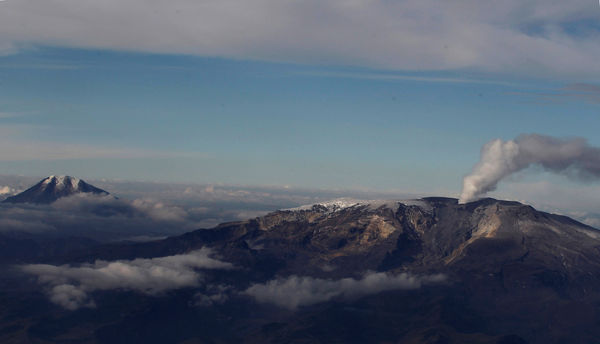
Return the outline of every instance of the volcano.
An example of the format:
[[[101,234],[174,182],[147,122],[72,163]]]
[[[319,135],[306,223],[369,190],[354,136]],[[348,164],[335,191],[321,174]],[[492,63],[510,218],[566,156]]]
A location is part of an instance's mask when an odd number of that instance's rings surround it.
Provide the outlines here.
[[[30,188],[19,194],[7,198],[2,202],[9,203],[22,203],[45,204],[50,204],[61,198],[83,193],[99,195],[110,195],[107,191],[100,189],[81,180],[70,176],[56,176],[52,175],[42,180]]]
[[[78,342],[161,342],[337,343],[593,343],[600,335],[600,231],[564,216],[542,212],[522,203],[488,198],[463,204],[452,198],[430,197],[416,200],[372,201],[342,199],[290,209],[282,209],[260,217],[199,230],[157,241],[141,243],[113,243],[57,256],[39,257],[39,283],[47,283],[48,298],[39,295],[39,285],[29,285],[31,292],[20,288],[0,295],[0,302],[6,303],[4,333],[0,333],[0,341],[16,338],[29,338],[57,342],[66,336]],[[199,270],[197,280],[161,293],[152,293],[134,286],[130,271],[149,272],[134,275],[148,280],[148,286],[166,283],[162,272],[176,269],[178,262],[196,262],[190,253],[209,248],[214,258],[231,265],[231,270]],[[68,308],[61,308],[65,300],[69,300]],[[189,275],[189,268],[180,272]]]

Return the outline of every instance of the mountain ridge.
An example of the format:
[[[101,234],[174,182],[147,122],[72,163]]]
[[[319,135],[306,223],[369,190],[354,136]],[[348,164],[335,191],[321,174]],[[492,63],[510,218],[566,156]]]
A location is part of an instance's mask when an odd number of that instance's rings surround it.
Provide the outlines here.
[[[425,265],[435,262],[439,265],[454,254],[453,262],[469,247],[479,241],[492,240],[509,242],[519,246],[531,243],[522,239],[534,238],[536,244],[544,240],[555,240],[556,244],[573,246],[573,252],[593,244],[600,245],[600,231],[592,227],[565,216],[538,211],[531,206],[512,201],[497,200],[490,198],[459,205],[456,198],[427,197],[419,200],[395,201],[396,207],[389,208],[390,201],[385,201],[381,207],[372,207],[365,203],[354,205],[334,211],[318,203],[301,210],[281,209],[263,216],[241,221],[223,223],[213,228],[196,230],[182,235],[133,246],[153,248],[141,256],[151,257],[153,250],[167,254],[177,253],[177,249],[169,249],[170,244],[183,250],[217,243],[225,247],[254,252],[278,251],[277,246],[282,245],[289,249],[324,254],[324,260],[355,256],[367,253],[373,258],[372,249],[379,250],[380,263],[387,259],[388,268],[392,260],[405,258],[414,262],[420,253]],[[131,255],[117,256],[104,255],[98,252],[103,259],[131,258]],[[364,268],[380,270],[379,265],[371,265]],[[308,264],[298,264],[312,267],[318,259]],[[276,252],[284,256],[285,252]],[[327,258],[328,251],[332,257]]]

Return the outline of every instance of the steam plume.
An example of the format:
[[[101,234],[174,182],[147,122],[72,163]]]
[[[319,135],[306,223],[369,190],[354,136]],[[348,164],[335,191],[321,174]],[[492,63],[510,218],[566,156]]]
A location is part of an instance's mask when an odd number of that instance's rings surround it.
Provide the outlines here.
[[[600,148],[589,146],[586,140],[582,138],[562,139],[536,134],[524,134],[519,136],[514,140],[505,141],[498,139],[489,142],[483,146],[480,160],[474,167],[472,173],[464,178],[462,192],[460,198],[460,204],[472,201],[495,189],[498,183],[507,176],[533,165],[538,165],[549,171],[563,174],[570,178],[582,180],[600,179]]]

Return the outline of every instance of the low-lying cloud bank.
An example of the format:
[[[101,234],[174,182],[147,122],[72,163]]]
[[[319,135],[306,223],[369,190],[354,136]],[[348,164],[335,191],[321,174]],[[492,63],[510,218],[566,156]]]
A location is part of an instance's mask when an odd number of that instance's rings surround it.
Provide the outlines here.
[[[83,236],[101,240],[108,240],[125,239],[142,235],[153,236],[160,236],[177,234],[214,225],[213,221],[207,222],[203,221],[207,218],[206,210],[192,207],[187,208],[148,198],[138,199],[132,201],[124,199],[117,199],[111,196],[103,196],[88,194],[78,194],[69,197],[63,198],[49,205],[23,204],[0,204],[0,233],[24,232],[54,235],[68,235]]]
[[[110,262],[99,260],[94,263],[73,267],[68,265],[58,266],[43,264],[34,264],[22,266],[24,272],[37,276],[39,283],[49,286],[48,294],[52,302],[70,310],[74,310],[83,307],[95,307],[94,301],[89,297],[89,293],[98,290],[111,290],[115,289],[132,290],[151,295],[156,295],[169,290],[197,286],[201,283],[202,274],[196,269],[232,269],[234,265],[210,257],[212,251],[206,247],[202,249],[179,255],[147,259],[122,260]]]
[[[403,290],[418,289],[424,285],[444,282],[447,278],[441,274],[426,276],[414,276],[404,273],[397,275],[393,275],[386,273],[369,272],[360,279],[346,278],[338,280],[321,279],[317,278],[293,276],[269,281],[263,284],[254,284],[242,293],[253,297],[260,303],[270,303],[293,310],[299,307],[325,302],[338,297],[350,298],[392,290]]]
[[[147,238],[178,234],[202,228],[211,228],[221,223],[242,220],[264,215],[274,210],[315,203],[344,196],[350,196],[363,199],[382,198],[409,198],[415,195],[378,194],[347,191],[315,190],[307,190],[282,187],[261,187],[222,185],[212,185],[91,180],[90,182],[118,197],[81,194],[63,198],[50,205],[16,204],[0,204],[0,235],[10,232],[21,232],[84,236],[99,240],[109,240]],[[15,190],[23,190],[40,179],[31,177],[0,176],[0,185],[5,185]]]

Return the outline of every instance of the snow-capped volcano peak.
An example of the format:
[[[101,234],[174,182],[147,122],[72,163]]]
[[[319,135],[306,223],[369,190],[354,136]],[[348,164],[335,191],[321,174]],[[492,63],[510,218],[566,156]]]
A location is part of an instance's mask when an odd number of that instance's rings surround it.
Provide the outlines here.
[[[31,188],[17,195],[8,198],[3,202],[14,203],[29,203],[48,204],[54,202],[60,198],[69,196],[80,193],[86,193],[102,195],[108,195],[109,193],[93,186],[80,179],[65,175],[59,176],[52,175],[42,180]]]
[[[77,190],[81,181],[80,179],[73,177],[64,175],[60,176],[56,176],[52,175],[43,180],[42,183],[45,186],[53,185],[57,188],[62,189],[66,188],[70,188],[74,190]]]

